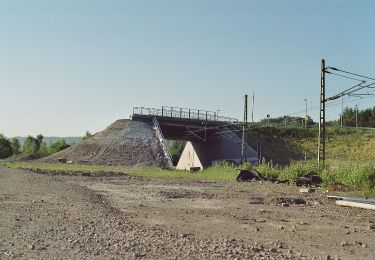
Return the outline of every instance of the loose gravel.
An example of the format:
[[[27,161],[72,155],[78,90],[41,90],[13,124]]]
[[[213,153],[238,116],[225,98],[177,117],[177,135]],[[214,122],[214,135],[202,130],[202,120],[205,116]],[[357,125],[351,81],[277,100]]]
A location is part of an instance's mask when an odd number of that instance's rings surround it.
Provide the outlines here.
[[[59,152],[45,158],[40,159],[42,162],[57,163],[59,159],[65,159],[73,163],[105,165],[123,165],[127,166],[142,165],[151,165],[163,167],[167,165],[164,153],[158,140],[155,135],[153,127],[147,123],[129,120],[118,120],[106,129],[96,134],[88,139]]]
[[[20,258],[25,259],[197,259],[373,259],[374,255],[371,248],[375,247],[373,213],[359,209],[342,208],[333,204],[320,192],[300,195],[296,187],[266,183],[248,183],[200,181],[177,179],[151,179],[124,175],[108,177],[69,176],[37,174],[29,171],[10,169],[0,166],[0,259]],[[306,204],[296,203],[302,195]],[[288,202],[288,207],[281,206]]]

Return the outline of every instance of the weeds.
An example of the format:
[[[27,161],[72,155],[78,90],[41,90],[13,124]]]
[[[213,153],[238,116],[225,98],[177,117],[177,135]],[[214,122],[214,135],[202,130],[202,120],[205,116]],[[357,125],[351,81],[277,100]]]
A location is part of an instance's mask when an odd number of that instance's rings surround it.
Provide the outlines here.
[[[151,178],[175,178],[194,179],[217,180],[236,180],[239,169],[254,169],[258,171],[265,177],[270,179],[289,180],[294,180],[299,177],[309,174],[320,175],[323,180],[323,185],[329,187],[335,184],[340,183],[345,185],[356,191],[366,195],[371,194],[375,194],[375,169],[373,164],[369,163],[357,164],[349,163],[345,163],[340,166],[319,165],[314,161],[308,161],[306,162],[294,162],[287,166],[283,167],[278,166],[271,163],[263,163],[256,166],[249,164],[245,164],[241,166],[235,166],[225,163],[205,169],[196,173],[192,173],[187,171],[171,170],[162,169],[150,166],[137,167],[115,166],[84,165],[72,164],[52,164],[32,162],[5,162],[5,165],[10,168],[28,169],[33,170],[39,169],[43,170],[69,172],[87,172],[101,174],[108,172],[124,173],[130,175]]]
[[[341,183],[348,186],[354,190],[367,192],[371,193],[375,193],[375,169],[373,164],[370,163],[358,164],[347,165],[336,169],[330,170],[325,169],[322,173],[322,177],[326,185],[328,186],[332,185],[336,183]]]

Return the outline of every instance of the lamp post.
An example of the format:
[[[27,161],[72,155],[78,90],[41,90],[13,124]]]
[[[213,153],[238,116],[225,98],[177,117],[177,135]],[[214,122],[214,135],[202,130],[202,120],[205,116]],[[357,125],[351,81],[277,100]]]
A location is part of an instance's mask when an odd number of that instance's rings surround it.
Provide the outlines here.
[[[307,129],[307,99],[304,99],[305,103],[305,129]]]

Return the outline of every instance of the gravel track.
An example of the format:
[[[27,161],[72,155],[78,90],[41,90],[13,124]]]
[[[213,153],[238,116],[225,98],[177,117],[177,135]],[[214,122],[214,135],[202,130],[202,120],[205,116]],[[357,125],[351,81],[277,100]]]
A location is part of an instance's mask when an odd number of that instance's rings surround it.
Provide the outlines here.
[[[369,211],[336,207],[326,200],[322,194],[299,195],[293,188],[262,183],[260,184],[161,179],[150,179],[128,176],[112,177],[64,176],[52,176],[33,173],[29,171],[8,169],[0,165],[0,259],[14,258],[43,259],[49,258],[64,259],[225,259],[307,259],[317,258],[366,259],[373,259],[374,232],[371,228],[373,216]],[[280,203],[290,203],[289,207],[282,207]],[[300,204],[302,198],[307,204]]]
[[[1,218],[0,258],[13,257],[29,258],[63,258],[113,258],[117,259],[130,258],[167,259],[184,258],[198,258],[202,259],[215,258],[256,257],[273,258],[278,255],[284,258],[293,258],[293,254],[284,254],[277,250],[273,252],[270,245],[262,244],[246,245],[234,239],[202,239],[190,234],[180,234],[154,226],[143,225],[133,221],[123,212],[113,208],[107,200],[102,196],[63,178],[35,174],[27,171],[6,169],[2,165],[0,169],[1,190],[0,213]],[[282,244],[273,246],[283,247]]]

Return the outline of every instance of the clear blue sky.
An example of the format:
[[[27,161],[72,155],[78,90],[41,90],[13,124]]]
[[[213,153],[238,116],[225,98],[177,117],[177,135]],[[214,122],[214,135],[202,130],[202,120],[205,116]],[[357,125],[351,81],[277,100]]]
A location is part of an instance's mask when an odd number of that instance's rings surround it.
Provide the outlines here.
[[[88,0],[84,1],[32,0],[0,0],[0,131],[9,137],[13,136],[42,133],[46,136],[70,136],[83,135],[86,130],[93,132],[100,131],[117,119],[130,117],[133,106],[160,107],[164,105],[205,109],[214,111],[220,109],[220,114],[241,118],[243,105],[241,98],[246,93],[250,95],[255,92],[255,119],[259,120],[267,115],[278,116],[299,112],[295,115],[304,116],[304,98],[308,99],[309,114],[316,120],[319,112],[309,108],[319,105],[320,60],[325,57],[327,64],[370,76],[375,76],[375,1],[338,0],[324,1],[277,1],[163,0],[135,1]],[[352,81],[339,81],[327,79],[327,93],[333,94],[352,85]],[[351,101],[348,105],[364,108],[374,105],[375,98]],[[327,114],[328,119],[335,119],[340,111],[341,105],[329,107]]]

